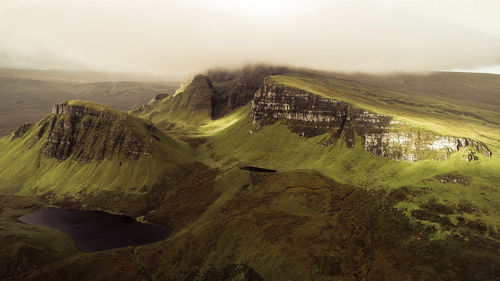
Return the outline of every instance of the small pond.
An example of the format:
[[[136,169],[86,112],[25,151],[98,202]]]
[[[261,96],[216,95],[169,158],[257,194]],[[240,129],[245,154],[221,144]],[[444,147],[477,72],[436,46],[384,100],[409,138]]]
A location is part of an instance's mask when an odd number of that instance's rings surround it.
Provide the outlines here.
[[[249,166],[244,166],[239,168],[242,170],[245,170],[253,172],[262,172],[273,173],[277,171],[273,169],[259,168],[261,167]]]
[[[128,216],[111,214],[103,211],[65,209],[53,207],[44,207],[30,214],[23,215],[18,219],[23,223],[42,226],[54,229],[62,232],[66,234],[73,240],[77,247],[83,251],[91,252],[123,247],[130,246],[137,246],[160,241],[166,239],[171,233],[168,229],[162,226],[153,224],[137,222],[134,218]]]

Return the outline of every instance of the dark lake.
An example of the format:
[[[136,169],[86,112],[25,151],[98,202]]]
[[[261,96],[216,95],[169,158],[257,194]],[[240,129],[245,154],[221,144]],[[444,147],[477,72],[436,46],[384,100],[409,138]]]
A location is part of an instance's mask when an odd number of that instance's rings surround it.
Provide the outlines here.
[[[137,222],[134,218],[128,216],[111,214],[102,211],[65,209],[52,207],[46,207],[38,210],[33,213],[24,215],[19,218],[19,221],[27,224],[45,226],[62,232],[66,234],[73,240],[77,247],[83,251],[91,252],[129,246],[137,246],[160,241],[166,239],[171,233],[168,229],[162,226],[153,224]]]
[[[249,166],[244,166],[239,168],[242,170],[245,170],[255,172],[268,172],[273,173],[277,171],[273,169],[259,168],[261,167]]]

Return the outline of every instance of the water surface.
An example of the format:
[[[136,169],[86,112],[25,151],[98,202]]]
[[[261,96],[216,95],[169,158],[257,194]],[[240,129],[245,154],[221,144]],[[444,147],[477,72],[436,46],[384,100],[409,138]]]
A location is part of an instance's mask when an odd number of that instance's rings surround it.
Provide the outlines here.
[[[68,235],[80,250],[91,252],[129,246],[137,246],[160,241],[166,239],[171,233],[168,229],[162,226],[153,224],[137,222],[134,218],[128,216],[111,214],[103,211],[65,209],[53,207],[44,207],[32,213],[21,216],[18,220],[24,223],[43,226],[58,230]]]
[[[261,167],[249,166],[244,166],[239,168],[242,170],[246,170],[254,172],[268,172],[272,173],[277,171],[273,169],[259,168]]]

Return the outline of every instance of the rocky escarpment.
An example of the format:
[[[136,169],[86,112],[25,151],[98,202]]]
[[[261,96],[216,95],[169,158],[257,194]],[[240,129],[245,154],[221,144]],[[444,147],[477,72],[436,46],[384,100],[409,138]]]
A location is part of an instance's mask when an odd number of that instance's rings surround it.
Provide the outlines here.
[[[208,110],[210,113],[211,105],[211,100],[213,93],[213,87],[212,83],[209,78],[203,75],[197,75],[187,87],[184,91],[185,95],[180,95],[176,96],[179,100],[176,106],[186,111],[187,112],[195,113],[201,111]]]
[[[158,138],[154,134],[160,132],[150,123],[137,122],[135,118],[123,113],[108,109],[96,108],[84,105],[74,105],[67,103],[61,103],[53,106],[51,115],[44,119],[35,135],[34,143],[46,135],[46,139],[41,152],[45,157],[63,160],[71,158],[82,161],[87,161],[96,159],[113,158],[137,159],[141,155],[151,155],[152,143]],[[145,136],[141,131],[149,132],[149,137]]]
[[[202,122],[205,120],[210,119],[211,111],[211,99],[214,93],[212,84],[209,78],[201,74],[194,77],[190,84],[181,92],[172,96],[166,98],[160,101],[157,105],[153,105],[153,109],[159,109],[161,110],[158,112],[170,114],[168,120],[180,118],[184,121],[195,123]]]
[[[168,97],[170,95],[166,93],[159,93],[161,94],[157,94],[153,99],[155,101],[159,101],[164,99]]]
[[[285,73],[288,69],[284,67],[277,67],[265,65],[249,65],[238,71],[218,70],[208,70],[207,77],[212,81],[214,88],[214,93],[211,100],[212,106],[212,118],[215,119],[219,118],[246,104],[252,100],[255,92],[262,86],[264,81],[267,76]]]
[[[396,160],[415,161],[425,159],[447,159],[452,153],[463,150],[465,159],[469,161],[477,159],[477,154],[481,154],[487,157],[491,157],[491,151],[482,143],[471,139],[448,136],[442,136],[433,132],[416,128],[395,120],[390,116],[378,114],[355,107],[350,103],[317,95],[298,89],[266,80],[265,84],[255,93],[252,103],[251,117],[258,130],[260,126],[271,124],[279,120],[285,120],[292,132],[304,137],[312,137],[329,133],[329,137],[320,143],[326,145],[332,144],[342,137],[345,141],[348,147],[353,147],[355,143],[355,135],[361,136],[363,148],[374,155],[390,158]]]
[[[196,75],[192,80],[185,84],[173,95],[166,97],[156,97],[148,103],[140,107],[133,110],[131,114],[154,122],[161,128],[168,131],[169,130],[187,125],[199,125],[211,120],[220,118],[237,109],[249,103],[253,98],[254,94],[263,84],[264,78],[270,75],[282,74],[288,70],[283,67],[276,67],[260,65],[254,66],[247,66],[242,69],[233,71],[227,70],[211,70],[207,71],[206,75],[200,74]],[[179,122],[183,126],[177,126]]]
[[[25,123],[16,129],[12,138],[13,139],[19,138],[25,135],[29,130],[32,127],[33,123],[29,122],[27,123]]]
[[[432,132],[423,130],[413,130],[405,131],[404,127],[396,130],[375,134],[368,134],[364,135],[364,148],[375,155],[387,157],[397,160],[401,160],[414,161],[424,159],[434,159],[441,160],[446,159],[449,155],[462,149],[464,159],[468,161],[477,160],[478,158],[477,154],[481,154],[489,158],[492,153],[485,145],[477,141],[465,138],[438,135]]]
[[[77,105],[66,103],[60,103],[62,104],[57,104],[52,107],[51,113],[55,115],[69,114],[74,117],[96,117],[109,120],[126,120],[127,116],[126,114],[120,114],[114,111],[110,110],[93,108],[88,106],[82,105]]]

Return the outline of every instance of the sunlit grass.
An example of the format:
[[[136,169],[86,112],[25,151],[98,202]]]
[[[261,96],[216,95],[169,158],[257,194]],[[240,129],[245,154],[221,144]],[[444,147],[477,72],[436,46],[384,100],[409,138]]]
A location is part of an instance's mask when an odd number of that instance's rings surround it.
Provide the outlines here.
[[[492,107],[491,111],[458,101],[453,101],[413,95],[408,93],[378,88],[325,76],[317,75],[290,74],[286,75],[272,76],[271,80],[326,97],[342,100],[380,114],[391,115],[396,119],[415,126],[433,131],[439,134],[471,138],[485,142],[493,152],[500,152],[500,108]]]

